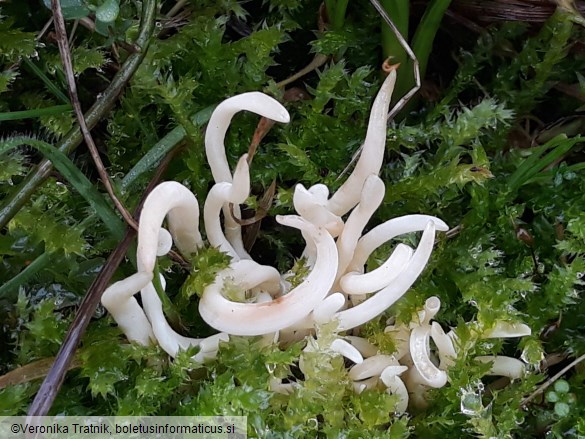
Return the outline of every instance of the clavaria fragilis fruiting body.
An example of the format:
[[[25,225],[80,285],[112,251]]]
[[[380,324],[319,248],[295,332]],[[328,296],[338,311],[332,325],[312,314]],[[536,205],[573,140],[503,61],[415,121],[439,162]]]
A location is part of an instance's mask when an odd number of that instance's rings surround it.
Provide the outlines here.
[[[438,218],[417,214],[387,220],[363,235],[365,227],[383,200],[385,187],[379,176],[385,149],[387,116],[397,73],[393,69],[384,82],[374,102],[362,151],[353,172],[334,194],[323,183],[306,188],[300,183],[294,189],[293,204],[297,215],[277,216],[279,224],[299,229],[307,245],[303,253],[310,271],[299,284],[291,288],[287,278],[290,273],[280,274],[275,268],[255,262],[244,249],[240,226],[232,215],[239,216],[239,206],[249,196],[250,178],[246,155],[241,158],[232,174],[226,158],[224,139],[232,117],[239,111],[250,111],[278,122],[287,123],[290,118],[285,108],[273,98],[258,92],[247,93],[230,98],[220,104],[211,117],[205,138],[206,154],[215,182],[204,204],[203,215],[208,243],[230,256],[231,261],[203,291],[199,304],[200,316],[212,327],[222,332],[206,339],[188,338],[175,332],[165,319],[161,301],[152,283],[156,258],[168,252],[173,242],[186,258],[203,246],[199,226],[199,205],[192,193],[177,182],[163,182],[147,198],[140,220],[137,257],[139,273],[110,286],[101,300],[130,340],[143,344],[155,341],[173,358],[182,349],[199,345],[200,351],[192,360],[202,362],[215,357],[220,342],[232,335],[266,337],[267,342],[287,343],[308,337],[305,352],[323,349],[346,358],[353,364],[348,373],[357,392],[380,387],[398,396],[397,412],[405,412],[410,400],[423,401],[425,389],[443,387],[448,381],[448,370],[458,355],[453,332],[446,334],[438,323],[431,321],[440,308],[440,299],[430,297],[410,325],[389,325],[385,331],[394,334],[397,348],[391,355],[380,353],[375,345],[351,332],[380,315],[404,295],[424,270],[433,250],[436,233],[448,230],[448,226]],[[415,249],[400,243],[379,268],[366,272],[367,259],[379,247],[402,234],[423,232]],[[519,378],[524,366],[519,360],[501,357],[478,357],[476,361],[493,363],[490,373]],[[515,337],[529,334],[531,329],[521,324],[500,323],[485,333],[485,337]],[[331,322],[337,323],[336,337],[326,343],[317,343],[318,327]],[[275,378],[269,382],[273,391],[287,394],[303,383],[285,383]],[[244,304],[226,296],[225,290],[237,287],[248,300]],[[133,296],[139,291],[142,297],[143,309]],[[166,217],[169,231],[161,227]],[[302,354],[298,364],[303,369]]]

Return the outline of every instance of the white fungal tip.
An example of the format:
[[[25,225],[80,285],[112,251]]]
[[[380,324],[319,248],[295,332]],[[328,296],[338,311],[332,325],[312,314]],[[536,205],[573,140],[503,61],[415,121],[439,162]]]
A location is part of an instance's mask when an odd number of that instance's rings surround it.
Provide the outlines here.
[[[398,401],[394,410],[398,413],[403,413],[407,411],[409,400],[409,396],[408,391],[403,381],[395,374],[382,379],[388,390],[386,391],[392,394],[398,396]],[[381,373],[383,377],[386,370]]]
[[[345,304],[345,296],[341,293],[334,293],[323,300],[313,311],[313,318],[316,323],[325,323],[331,320],[335,313],[341,309]]]
[[[349,376],[352,380],[357,381],[376,376],[379,376],[386,367],[399,365],[394,356],[384,355],[376,355],[366,359],[360,364],[355,365],[349,372]]]
[[[283,108],[278,114],[277,118],[275,119],[274,120],[281,123],[289,123],[290,121],[290,115],[287,110]]]
[[[343,229],[343,222],[340,217],[328,210],[324,203],[323,198],[324,193],[321,188],[312,187],[313,191],[307,189],[300,183],[295,186],[293,197],[293,204],[295,209],[299,215],[315,225],[319,227],[323,226],[334,236],[338,236]]]
[[[139,272],[123,280],[117,282],[113,284],[105,290],[102,296],[101,301],[103,305],[110,313],[130,341],[135,341],[142,345],[147,345],[155,338],[152,329],[152,327],[143,310],[133,296],[144,287],[149,284],[152,278],[152,273]]]
[[[433,322],[431,325],[430,335],[437,347],[440,363],[439,368],[444,371],[454,364],[457,356],[454,346],[452,338],[445,333],[439,323]]]
[[[482,338],[503,338],[520,337],[527,336],[531,335],[531,328],[525,324],[519,323],[511,323],[502,321],[498,321],[494,327],[486,331],[482,334]]]
[[[381,178],[376,175],[377,174],[372,174],[366,178],[365,182],[363,186],[361,195],[360,199],[360,203],[361,207],[368,211],[372,211],[378,208],[383,199],[385,192],[385,187],[384,183]]]
[[[326,203],[329,196],[329,190],[327,186],[323,184],[315,184],[308,189],[308,192],[314,196],[318,201],[324,204]]]
[[[525,366],[523,362],[517,359],[505,356],[478,356],[474,360],[484,363],[488,363],[492,362],[492,365],[488,375],[503,376],[507,377],[513,380],[522,378],[525,373]]]
[[[331,347],[332,350],[340,354],[355,363],[358,364],[362,363],[364,360],[362,356],[358,350],[353,346],[349,343],[341,339],[337,339],[332,342]]]
[[[380,377],[383,383],[388,387],[395,377],[400,375],[409,369],[407,366],[388,366],[381,373]]]
[[[407,245],[399,243],[388,259],[379,267],[369,272],[364,274],[354,271],[349,272],[340,278],[340,285],[344,292],[354,295],[364,295],[370,293],[376,292],[389,285],[402,273],[407,266],[413,254],[413,250]],[[353,270],[359,267],[351,266]]]
[[[233,182],[230,190],[229,201],[236,204],[243,203],[249,195],[250,189],[250,183],[249,166],[247,160],[248,155],[244,154],[239,160],[236,166],[233,177]]]
[[[420,322],[428,325],[440,309],[441,303],[439,297],[433,296],[428,298],[425,302],[422,320]]]
[[[345,339],[349,342],[355,347],[356,347],[363,357],[370,357],[378,354],[378,348],[364,338],[355,336],[345,336]]]
[[[173,241],[170,233],[166,229],[161,227],[159,231],[157,247],[156,255],[161,256],[165,255],[171,250]]]

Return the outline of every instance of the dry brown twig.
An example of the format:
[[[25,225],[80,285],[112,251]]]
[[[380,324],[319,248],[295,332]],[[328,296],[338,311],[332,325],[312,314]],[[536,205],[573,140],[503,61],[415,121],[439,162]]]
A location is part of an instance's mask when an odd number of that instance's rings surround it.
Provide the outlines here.
[[[531,394],[527,397],[523,399],[520,405],[521,407],[525,407],[529,402],[542,393],[550,386],[556,381],[561,378],[564,374],[577,365],[585,360],[585,354],[583,354],[561,370],[556,374],[547,380],[541,385]]]
[[[99,155],[96,145],[87,126],[83,112],[78,97],[69,44],[63,16],[59,0],[51,0],[56,36],[60,54],[66,76],[69,94],[73,108],[86,144],[89,150],[101,179],[109,195],[117,209],[125,220],[134,230],[138,229],[137,223],[125,207],[116,196],[108,174]]]

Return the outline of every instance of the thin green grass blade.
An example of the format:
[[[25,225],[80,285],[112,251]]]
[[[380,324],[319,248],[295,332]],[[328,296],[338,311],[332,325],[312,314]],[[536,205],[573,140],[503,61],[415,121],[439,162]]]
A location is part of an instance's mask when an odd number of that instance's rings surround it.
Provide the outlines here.
[[[43,116],[61,114],[67,112],[72,111],[72,106],[68,104],[35,109],[0,113],[0,122],[5,121],[26,119],[37,118]]]
[[[4,140],[0,142],[0,154],[7,152],[22,145],[27,145],[39,150],[72,185],[89,204],[104,223],[112,235],[117,239],[122,239],[125,228],[124,224],[106,201],[103,196],[66,155],[51,145],[43,141],[23,136],[18,136]]]
[[[412,48],[418,59],[421,78],[424,78],[428,62],[429,56],[433,46],[433,42],[440,25],[445,12],[451,3],[451,0],[433,0],[427,7],[423,16],[417,28],[412,41]]]
[[[49,252],[45,252],[40,255],[19,273],[0,287],[0,300],[5,299],[12,299],[16,297],[16,294],[20,285],[24,285],[28,280],[38,272],[48,266],[51,260]]]
[[[157,165],[168,152],[185,138],[186,132],[182,126],[178,126],[171,131],[166,135],[149,150],[134,166],[126,175],[122,180],[120,187],[122,192],[126,192],[141,175],[147,172]],[[215,107],[215,105],[206,108],[196,113],[191,120],[195,126],[202,126],[208,122]]]
[[[576,136],[578,137],[569,138],[565,135],[561,134],[552,139],[548,142],[536,148],[531,156],[526,159],[509,178],[508,186],[512,192],[516,191],[539,173],[571,150],[578,143],[585,141],[585,137]],[[551,150],[548,153],[544,154],[547,150]]]
[[[410,6],[408,0],[383,0],[380,2],[403,37],[408,41],[409,18]],[[387,24],[382,19],[382,39],[383,53],[385,57],[392,56],[394,62],[404,63],[407,58],[406,52],[395,35]]]
[[[70,101],[63,91],[48,78],[42,70],[28,58],[24,56],[23,60],[26,66],[38,77],[42,80],[51,93],[65,104],[69,104]]]
[[[553,169],[545,172],[542,172],[528,180],[526,183],[545,183],[549,181],[554,177],[557,170]],[[566,173],[570,172],[575,173],[580,172],[585,170],[585,163],[579,163],[572,165],[564,167],[562,172]]]

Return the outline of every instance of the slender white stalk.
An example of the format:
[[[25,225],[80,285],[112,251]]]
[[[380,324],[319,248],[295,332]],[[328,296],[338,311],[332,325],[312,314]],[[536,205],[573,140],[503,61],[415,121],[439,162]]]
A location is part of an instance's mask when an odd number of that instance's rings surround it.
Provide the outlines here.
[[[439,323],[433,322],[431,325],[431,330],[430,334],[437,348],[439,360],[440,361],[439,368],[442,370],[446,370],[455,364],[455,360],[457,357],[452,338],[445,333]]]
[[[141,294],[142,301],[145,313],[152,326],[153,333],[158,343],[164,351],[172,357],[176,357],[180,350],[186,350],[194,346],[199,346],[204,339],[188,338],[177,333],[171,328],[166,319],[163,312],[162,303],[152,283],[151,282],[142,289]],[[165,288],[165,281],[162,275],[160,277],[161,285]]]
[[[239,159],[234,175],[233,183],[225,182],[220,182],[215,184],[210,191],[204,205],[204,220],[207,237],[211,246],[219,248],[223,252],[228,254],[235,262],[241,258],[226,237],[222,229],[220,217],[220,213],[223,207],[230,203],[237,205],[245,201],[249,193],[250,188],[249,169],[247,162],[247,154]],[[226,225],[228,221],[225,217]]]
[[[385,186],[381,179],[376,175],[370,175],[366,179],[362,189],[360,201],[350,214],[336,243],[339,257],[338,270],[336,280],[337,282],[344,274],[352,259],[358,241],[362,234],[363,230],[372,216],[380,205],[383,199],[385,191]]]
[[[368,258],[378,247],[387,242],[400,235],[424,230],[429,221],[434,222],[436,231],[447,231],[448,227],[443,221],[435,217],[427,215],[408,215],[391,219],[375,227],[360,239],[356,247],[355,254],[347,271],[352,271],[361,272]]]
[[[232,183],[232,176],[225,152],[224,139],[233,116],[240,111],[249,111],[277,122],[287,123],[291,120],[287,111],[278,101],[260,92],[249,92],[226,99],[218,105],[212,114],[205,135],[205,146],[207,158],[215,183],[227,182]],[[224,206],[226,237],[240,258],[249,258],[242,241],[240,225],[232,218],[228,208]],[[239,206],[234,206],[234,214],[240,215]]]
[[[241,111],[248,111],[278,122],[287,123],[290,121],[290,117],[286,109],[277,101],[273,98],[263,93],[257,92],[249,92],[228,98],[219,104],[212,114],[207,127],[205,137],[205,144],[207,159],[212,172],[213,177],[216,183],[223,182],[232,182],[232,177],[225,151],[224,141],[227,130],[234,115]]]
[[[361,274],[356,272],[350,272],[346,274],[341,278],[340,283],[341,288],[345,293],[353,295],[364,295],[378,291],[392,283],[406,268],[409,264],[414,252],[410,247],[404,244],[399,244],[387,260],[379,267],[365,274]]]
[[[411,259],[407,267],[395,281],[365,301],[354,307],[337,313],[336,317],[339,321],[339,330],[342,331],[351,329],[361,325],[371,320],[383,312],[403,296],[416,280],[425,267],[432,252],[435,235],[435,224],[431,220],[426,226],[418,246]]]
[[[382,165],[385,148],[387,124],[387,117],[390,103],[396,80],[396,71],[392,71],[385,80],[374,101],[370,115],[367,132],[360,157],[353,171],[347,179],[331,198],[328,203],[329,210],[337,215],[342,216],[355,206],[359,202],[362,189],[366,178],[373,174],[378,175]]]
[[[102,304],[112,316],[130,341],[135,341],[142,345],[148,345],[151,341],[155,340],[151,325],[146,316],[143,310],[133,296],[152,280],[153,273],[139,272],[123,280],[116,282],[106,289],[103,294],[101,300]]]
[[[396,406],[396,413],[405,413],[408,407],[409,398],[408,391],[403,381],[398,377],[409,368],[405,366],[389,366],[383,370],[380,376],[381,380],[388,389],[389,393],[398,396],[399,400]]]

